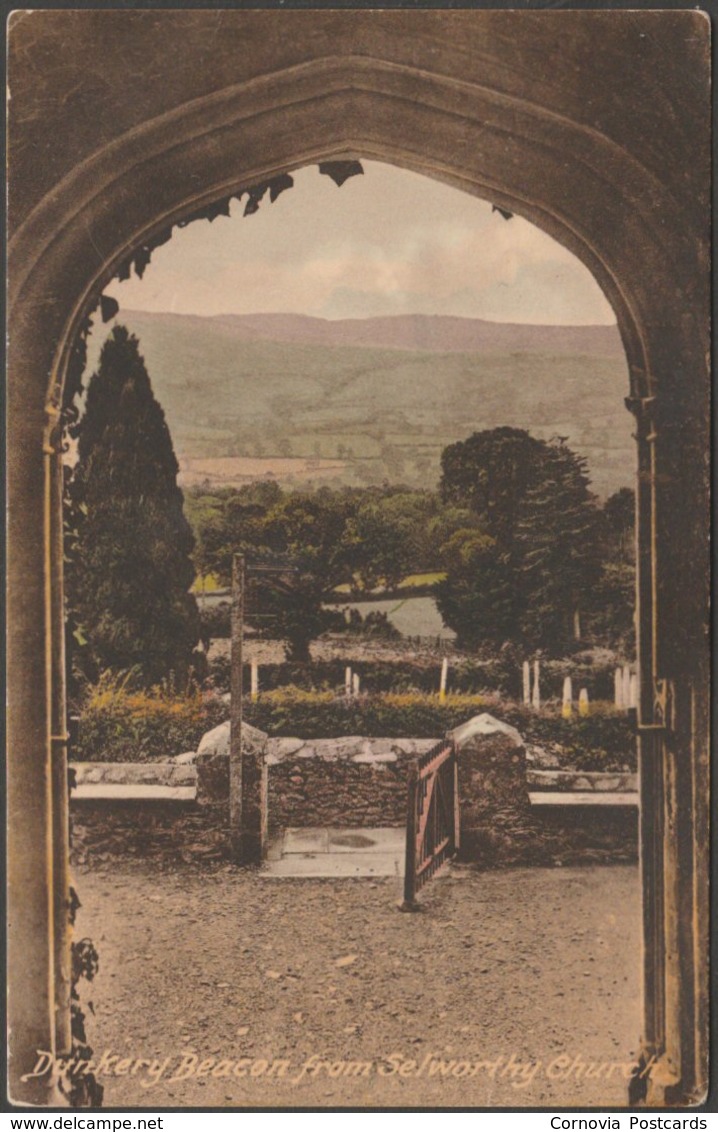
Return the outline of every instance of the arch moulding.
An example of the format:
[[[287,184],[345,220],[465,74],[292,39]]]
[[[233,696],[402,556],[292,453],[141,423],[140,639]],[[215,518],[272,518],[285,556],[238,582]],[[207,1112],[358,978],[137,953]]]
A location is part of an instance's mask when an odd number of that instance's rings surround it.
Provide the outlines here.
[[[591,270],[616,312],[629,364],[631,409],[636,413],[638,442],[639,638],[641,695],[642,867],[644,897],[643,1056],[649,1069],[634,1093],[655,1100],[700,1096],[705,1081],[706,913],[703,905],[708,853],[693,800],[707,784],[706,550],[696,535],[705,523],[706,380],[705,333],[696,296],[701,250],[672,193],[633,154],[596,129],[531,102],[484,86],[365,56],[318,59],[227,88],[150,119],[95,152],[41,200],[9,244],[9,526],[10,690],[9,746],[11,1023],[15,1064],[13,1099],[48,1103],[39,1083],[18,1081],[29,1049],[63,1050],[67,1039],[67,973],[62,854],[66,843],[67,799],[54,788],[64,768],[65,740],[62,634],[61,471],[54,434],[70,347],[82,321],[120,265],[135,248],[212,201],[304,165],[345,158],[383,160],[438,179],[527,218],[572,251]]]

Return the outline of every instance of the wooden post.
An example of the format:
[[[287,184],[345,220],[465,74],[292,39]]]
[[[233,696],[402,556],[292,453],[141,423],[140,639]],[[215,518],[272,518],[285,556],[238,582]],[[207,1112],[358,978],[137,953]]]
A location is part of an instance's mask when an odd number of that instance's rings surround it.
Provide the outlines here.
[[[571,677],[568,676],[564,678],[562,701],[562,715],[564,719],[569,719],[572,717],[573,707],[572,682]]]
[[[586,688],[581,688],[579,695],[578,711],[580,716],[588,716],[589,712],[589,696]]]
[[[358,696],[360,693],[360,678],[358,673],[354,673],[352,678],[353,684],[353,692],[354,696]]]
[[[256,701],[259,689],[258,662],[254,659],[251,663],[251,691],[250,693],[252,701]]]
[[[346,667],[345,672],[345,694],[348,698],[352,693],[352,672],[351,667]]]
[[[461,846],[460,823],[460,808],[458,768],[458,747],[452,743],[453,747],[453,764],[454,786],[454,849],[457,854]]]
[[[407,799],[407,815],[404,890],[404,900],[399,906],[401,911],[409,912],[417,911],[419,906],[416,900],[416,842],[417,794],[419,779],[417,764],[415,760],[411,765],[408,778]]]
[[[231,627],[231,693],[229,779],[229,829],[231,854],[234,861],[240,864],[242,853],[242,740],[241,736],[242,720],[243,668],[243,637],[245,582],[245,561],[243,555],[235,555],[233,559]]]
[[[537,710],[540,709],[541,704],[540,689],[540,664],[539,660],[534,660],[534,679],[532,699],[532,707]]]
[[[439,696],[440,702],[444,702],[446,698],[446,693],[448,673],[448,658],[444,657],[442,661]]]
[[[528,661],[524,661],[522,667],[523,689],[523,701],[524,705],[530,705],[531,701],[531,682],[530,665]]]

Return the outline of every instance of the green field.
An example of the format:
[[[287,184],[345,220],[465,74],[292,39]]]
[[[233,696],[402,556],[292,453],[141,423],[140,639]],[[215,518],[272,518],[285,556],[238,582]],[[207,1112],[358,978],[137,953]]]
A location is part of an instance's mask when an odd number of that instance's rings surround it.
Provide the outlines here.
[[[628,386],[625,359],[614,353],[461,353],[240,339],[222,320],[130,312],[120,317],[139,338],[156,394],[165,411],[178,457],[239,456],[262,458],[296,456],[341,459],[346,463],[338,482],[356,485],[387,482],[432,488],[439,478],[439,458],[443,447],[478,430],[504,425],[525,428],[544,440],[556,435],[567,437],[570,447],[587,457],[595,491],[604,496],[633,481],[635,457],[631,418],[623,405]],[[96,362],[100,341],[90,341],[90,367]]]

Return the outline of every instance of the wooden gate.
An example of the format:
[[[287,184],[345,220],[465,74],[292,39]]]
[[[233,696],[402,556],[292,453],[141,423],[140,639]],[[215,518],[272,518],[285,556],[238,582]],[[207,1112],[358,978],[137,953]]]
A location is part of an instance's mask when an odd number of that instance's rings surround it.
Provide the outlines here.
[[[409,776],[406,845],[406,857],[403,910],[416,909],[416,894],[449,858],[455,855],[459,847],[459,815],[457,753],[453,741],[445,739],[413,763]]]

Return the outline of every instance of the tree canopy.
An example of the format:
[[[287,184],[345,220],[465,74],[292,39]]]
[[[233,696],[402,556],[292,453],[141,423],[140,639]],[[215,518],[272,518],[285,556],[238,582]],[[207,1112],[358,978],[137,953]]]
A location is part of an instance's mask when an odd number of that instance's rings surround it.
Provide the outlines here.
[[[585,461],[570,450],[562,440],[542,441],[519,429],[502,427],[473,434],[465,441],[449,446],[443,453],[440,492],[445,502],[469,509],[479,530],[455,536],[445,544],[442,553],[447,578],[438,588],[438,606],[446,623],[456,630],[460,640],[469,644],[515,641],[558,652],[581,636],[581,612],[599,575],[598,506],[590,488]]]
[[[194,577],[192,532],[183,512],[183,495],[177,484],[178,467],[164,414],[154,395],[137,339],[122,326],[116,326],[102,348],[98,368],[89,381],[84,414],[73,428],[79,454],[67,488],[74,518],[66,572],[69,611],[87,642],[87,667],[98,671],[131,669],[143,683],[154,684],[173,674],[179,680],[186,679],[198,637],[198,614],[195,599],[189,592]]]

